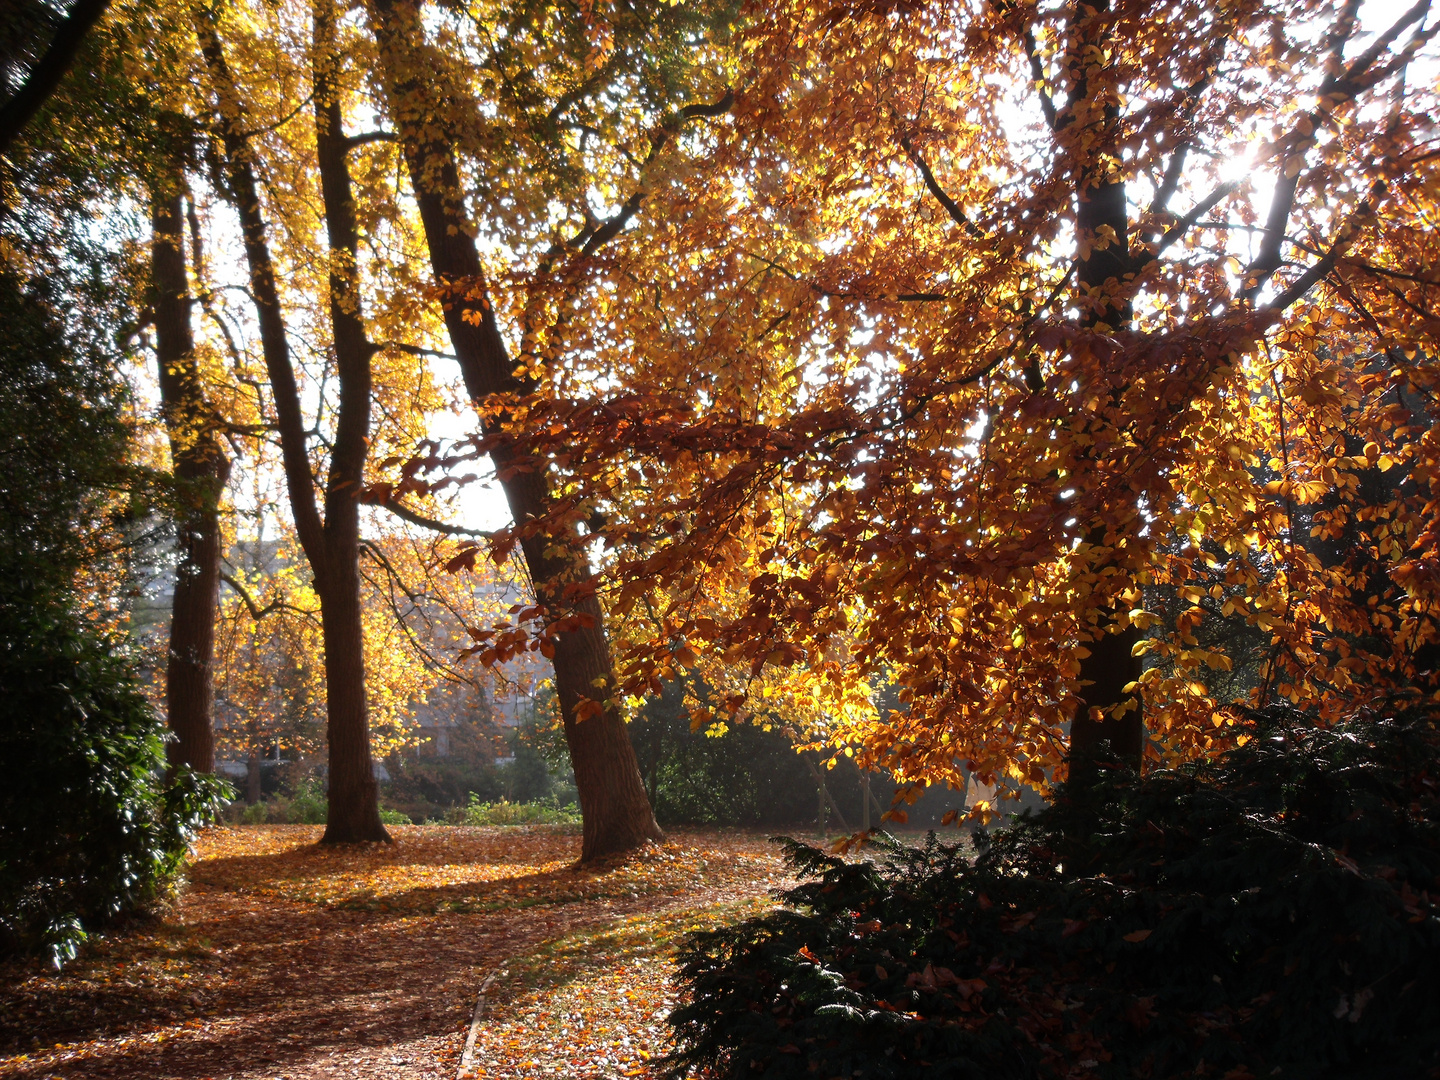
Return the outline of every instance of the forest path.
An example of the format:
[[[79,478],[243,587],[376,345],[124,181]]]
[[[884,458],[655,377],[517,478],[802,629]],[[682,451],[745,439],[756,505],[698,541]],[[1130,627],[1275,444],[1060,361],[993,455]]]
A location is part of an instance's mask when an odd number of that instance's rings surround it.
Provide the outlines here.
[[[0,1077],[30,1080],[53,1077],[249,1080],[343,1078],[454,1078],[479,986],[495,973],[474,1057],[476,1078],[648,1076],[647,1060],[669,1048],[664,1017],[672,1001],[673,947],[686,930],[725,922],[768,906],[770,890],[790,881],[777,848],[759,834],[678,829],[664,844],[586,871],[573,868],[581,840],[574,826],[483,827],[392,826],[397,844],[348,849],[320,848],[318,826],[253,826],[209,829],[200,838],[188,885],[167,917],[106,932],[59,974],[31,963],[0,966]]]

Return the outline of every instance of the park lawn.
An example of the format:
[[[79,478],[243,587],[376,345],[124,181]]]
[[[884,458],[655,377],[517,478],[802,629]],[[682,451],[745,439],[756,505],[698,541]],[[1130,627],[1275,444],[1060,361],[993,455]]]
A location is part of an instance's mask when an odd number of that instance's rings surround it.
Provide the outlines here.
[[[0,968],[0,1077],[179,1078],[455,1077],[478,991],[493,975],[472,1061],[476,1078],[651,1076],[650,1060],[669,1049],[664,1017],[673,1001],[673,947],[685,932],[754,913],[773,903],[769,893],[790,880],[776,848],[758,833],[674,830],[665,843],[588,870],[574,868],[581,840],[576,826],[477,827],[392,826],[396,843],[338,850],[318,847],[319,826],[254,826],[208,829],[199,839],[187,886],[164,917],[123,926],[98,937],[63,973],[16,961]]]

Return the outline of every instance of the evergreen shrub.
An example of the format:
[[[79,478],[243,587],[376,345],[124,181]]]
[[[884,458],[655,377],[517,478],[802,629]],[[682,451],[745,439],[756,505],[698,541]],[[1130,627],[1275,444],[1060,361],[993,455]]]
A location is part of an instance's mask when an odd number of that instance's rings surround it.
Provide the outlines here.
[[[1290,710],[1251,715],[1252,739],[1219,760],[1146,775],[1100,770],[1090,785],[1061,789],[1054,804],[977,840],[979,854],[931,838],[920,848],[886,842],[874,861],[848,861],[787,840],[789,858],[804,878],[777,911],[689,939],[680,959],[687,1000],[671,1017],[679,1046],[668,1061],[669,1074],[737,1077],[1179,1077],[1335,1077],[1440,1075],[1440,923],[1432,897],[1440,883],[1440,741],[1435,710],[1411,707],[1321,728]]]
[[[145,907],[165,892],[180,866],[192,831],[217,811],[228,784],[183,772],[166,784],[162,725],[142,696],[138,676],[119,636],[102,628],[116,619],[103,584],[114,565],[139,478],[129,462],[125,390],[113,373],[109,353],[66,337],[57,299],[0,266],[0,518],[0,762],[5,770],[0,789],[0,952],[44,951],[57,965],[74,955],[87,929]]]

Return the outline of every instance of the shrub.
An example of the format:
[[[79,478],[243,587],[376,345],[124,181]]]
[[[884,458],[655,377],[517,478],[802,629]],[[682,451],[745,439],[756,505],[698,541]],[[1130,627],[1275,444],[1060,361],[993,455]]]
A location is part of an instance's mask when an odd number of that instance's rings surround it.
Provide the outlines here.
[[[1061,790],[1054,805],[981,839],[979,857],[933,838],[917,850],[890,843],[876,862],[849,862],[789,841],[790,860],[809,879],[785,895],[788,907],[690,940],[681,957],[689,1001],[672,1015],[679,1047],[668,1063],[672,1076],[702,1069],[727,1077],[1007,1077],[1090,1075],[1102,1077],[1425,1075],[1440,1062],[1440,923],[1429,897],[1440,872],[1440,744],[1434,711],[1413,710],[1319,729],[1292,712],[1254,716],[1253,739],[1220,761],[1147,775],[1102,772],[1086,789]]]
[[[317,778],[312,777],[302,780],[292,796],[280,795],[272,799],[245,806],[235,806],[231,811],[232,819],[241,824],[291,824],[322,825],[326,823],[328,811],[328,801],[322,782]],[[401,811],[382,807],[379,812],[383,824],[412,824],[412,817]]]
[[[578,809],[572,804],[561,806],[553,802],[512,803],[502,798],[497,802],[483,802],[472,792],[467,806],[453,810],[445,817],[449,824],[478,826],[483,825],[574,824],[580,823],[581,819]]]
[[[101,588],[81,589],[77,582],[104,582],[137,478],[129,467],[124,391],[109,371],[107,357],[80,350],[65,338],[50,299],[0,271],[0,490],[0,758],[6,773],[0,788],[0,951],[43,951],[58,965],[74,955],[88,928],[142,908],[164,893],[181,864],[191,832],[217,810],[228,784],[182,772],[167,787],[161,725],[140,693],[138,676],[120,641],[97,627],[97,615],[112,620],[117,612],[95,609],[109,598]]]
[[[326,823],[328,812],[328,801],[322,781],[317,778],[312,777],[304,780],[298,785],[295,793],[284,808],[284,821],[293,824],[321,825]]]
[[[780,829],[818,824],[817,755],[798,755],[794,739],[778,727],[767,728],[753,722],[693,731],[684,702],[686,683],[673,679],[663,685],[662,693],[649,698],[629,727],[639,767],[656,816],[661,825],[693,824]],[[865,816],[862,774],[853,761],[843,756],[822,772],[833,810],[827,811],[827,828],[835,833],[860,828]],[[946,812],[963,800],[963,795],[938,786],[921,792],[917,802],[906,806],[909,828],[940,824]],[[880,807],[889,808],[898,786],[887,773],[871,775],[871,792]],[[708,702],[711,691],[702,683],[695,688],[699,700]]]
[[[179,868],[193,831],[216,814],[230,790],[223,781],[183,771],[167,787],[161,728],[139,690],[133,670],[100,640],[55,611],[38,611],[18,627],[13,611],[7,630],[23,632],[0,647],[0,686],[4,686],[4,720],[0,724],[0,759],[6,763],[7,779],[0,787],[0,949],[45,952],[56,965],[74,956],[87,928],[140,909],[163,893]]]

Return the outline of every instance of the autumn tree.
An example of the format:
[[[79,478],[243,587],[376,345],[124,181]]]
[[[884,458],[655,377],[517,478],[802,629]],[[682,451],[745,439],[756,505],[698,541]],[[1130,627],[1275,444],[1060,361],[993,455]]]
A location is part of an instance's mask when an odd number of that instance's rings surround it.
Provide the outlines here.
[[[360,586],[360,505],[370,447],[373,385],[372,359],[379,348],[368,336],[359,281],[357,210],[346,156],[363,143],[344,134],[342,59],[337,45],[335,9],[321,0],[312,10],[313,30],[307,58],[314,122],[312,147],[286,136],[284,168],[319,188],[320,220],[326,236],[321,262],[328,269],[322,287],[336,382],[333,430],[324,435],[328,464],[322,499],[317,502],[309,425],[305,417],[257,171],[257,145],[248,128],[250,114],[212,12],[194,8],[195,26],[216,102],[215,123],[223,156],[226,191],[238,213],[291,512],[298,538],[313,573],[323,629],[329,757],[329,814],[324,841],[337,843],[389,839],[378,815],[366,684],[365,639]],[[280,56],[280,63],[294,72],[293,58]]]
[[[572,10],[545,4],[475,6],[456,18],[441,14],[434,41],[428,38],[420,5],[403,0],[375,0],[370,6],[390,112],[400,136],[450,339],[469,394],[489,434],[525,423],[524,401],[543,386],[548,366],[563,367],[546,339],[552,321],[591,317],[576,305],[590,260],[629,227],[646,196],[647,187],[689,122],[726,113],[731,95],[718,82],[708,35],[723,13],[664,4]],[[518,531],[497,553],[518,541],[536,596],[528,615],[539,632],[482,631],[482,652],[493,661],[522,643],[551,658],[584,821],[583,861],[659,837],[624,725],[602,610],[592,590],[579,514],[558,513],[546,457],[513,452],[501,446],[490,452]],[[481,256],[486,240],[515,253],[506,264]]]
[[[1341,3],[1215,5],[1135,2],[749,7],[732,123],[715,129],[706,172],[674,176],[646,199],[644,259],[615,260],[609,320],[567,353],[600,384],[536,405],[514,451],[548,455],[582,502],[606,514],[600,533],[615,552],[601,574],[613,613],[658,604],[661,631],[628,643],[621,661],[622,688],[640,694],[665,670],[710,656],[760,679],[768,668],[796,668],[824,695],[894,675],[902,707],[834,732],[860,759],[921,783],[979,776],[1047,785],[1070,753],[1165,761],[1211,753],[1245,735],[1200,674],[1235,663],[1223,646],[1201,647],[1195,630],[1203,620],[1235,620],[1263,640],[1252,698],[1285,697],[1324,722],[1376,696],[1427,685],[1417,662],[1436,639],[1437,480],[1434,321],[1434,21],[1425,2],[1395,13]],[[1356,549],[1323,565],[1300,529],[1356,537]],[[1366,475],[1393,468],[1404,474],[1376,503]],[[1146,602],[1162,593],[1183,603],[1168,626]],[[744,688],[724,702],[731,716],[749,709]]]

